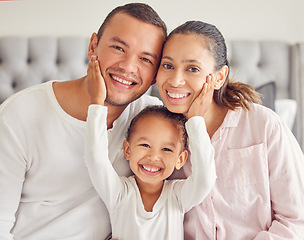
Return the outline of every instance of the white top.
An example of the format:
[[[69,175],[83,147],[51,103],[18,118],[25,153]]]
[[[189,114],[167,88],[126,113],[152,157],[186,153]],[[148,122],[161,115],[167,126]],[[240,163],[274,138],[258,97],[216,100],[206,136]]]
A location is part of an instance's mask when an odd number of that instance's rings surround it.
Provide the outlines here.
[[[107,157],[108,154],[106,125],[107,108],[99,105],[91,105],[88,112],[85,155],[85,159],[94,186],[104,201],[110,213],[112,229],[112,237],[121,240],[141,240],[145,239],[154,240],[166,239],[171,240],[176,240],[183,239],[183,225],[184,213],[201,202],[209,192],[214,184],[216,177],[214,159],[214,151],[207,133],[205,123],[203,117],[194,117],[188,120],[186,124],[186,128],[189,136],[189,144],[193,169],[192,175],[185,180],[165,181],[161,195],[155,204],[152,212],[146,212],[144,208],[140,194],[134,176],[127,178],[118,176]]]
[[[185,217],[185,225],[186,239],[213,239],[222,240],[231,239],[235,240],[246,239],[264,240],[269,239],[304,239],[304,156],[295,138],[289,129],[274,112],[260,105],[253,104],[250,111],[240,109],[228,112],[222,124],[210,140],[215,149],[215,160],[217,175],[217,180],[211,192],[200,205],[192,209]],[[188,170],[187,161],[184,169]]]
[[[0,212],[0,239],[36,240],[55,239],[91,240],[104,239],[111,231],[107,209],[94,189],[84,162],[84,139],[86,122],[75,119],[63,111],[56,100],[52,87],[52,81],[25,90],[14,95],[0,106]],[[120,161],[123,151],[116,146],[121,146],[125,136],[125,131],[131,120],[141,109],[150,104],[162,104],[158,99],[147,96],[143,96],[135,102],[131,103],[114,123],[113,128],[108,131],[110,159],[119,175],[127,175],[131,173],[127,163]]]

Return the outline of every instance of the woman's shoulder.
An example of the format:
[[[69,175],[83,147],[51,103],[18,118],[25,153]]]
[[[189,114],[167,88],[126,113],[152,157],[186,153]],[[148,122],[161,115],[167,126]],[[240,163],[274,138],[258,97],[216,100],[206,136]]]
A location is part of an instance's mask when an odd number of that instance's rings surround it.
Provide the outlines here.
[[[238,108],[233,111],[229,111],[226,117],[226,125],[229,127],[233,127],[237,130],[241,131],[241,132],[245,131],[264,132],[271,132],[278,129],[282,126],[282,122],[279,116],[271,109],[261,105],[252,103],[254,104],[250,104],[249,109]]]
[[[271,109],[262,105],[253,103],[251,105],[250,103],[250,108],[247,110],[243,110],[245,109],[240,110],[242,115],[251,119],[254,120],[258,119],[260,121],[279,121],[280,119],[278,115]]]

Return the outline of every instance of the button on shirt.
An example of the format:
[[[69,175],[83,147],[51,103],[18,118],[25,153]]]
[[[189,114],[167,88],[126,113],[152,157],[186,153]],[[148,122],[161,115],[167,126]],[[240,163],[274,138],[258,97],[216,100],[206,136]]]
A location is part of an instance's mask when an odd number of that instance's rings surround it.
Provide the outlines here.
[[[228,111],[223,123],[211,139],[212,144],[215,149],[215,157],[217,177],[216,184],[208,196],[200,205],[195,207],[186,214],[184,223],[186,240],[193,239],[217,239],[221,240],[256,239],[304,239],[304,159],[302,151],[292,133],[273,111],[262,106],[253,104],[248,112],[240,108],[235,111]],[[189,163],[183,167],[187,176],[190,169]]]

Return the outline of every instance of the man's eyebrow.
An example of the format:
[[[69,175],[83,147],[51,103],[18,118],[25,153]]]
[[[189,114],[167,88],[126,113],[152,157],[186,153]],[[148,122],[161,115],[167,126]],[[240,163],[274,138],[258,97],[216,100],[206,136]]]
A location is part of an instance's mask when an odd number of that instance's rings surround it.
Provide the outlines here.
[[[118,37],[114,37],[110,40],[113,41],[118,42],[122,44],[127,47],[129,47],[129,45],[125,42],[119,38]]]
[[[110,40],[112,41],[120,43],[128,48],[129,48],[129,45],[118,37],[114,37]],[[150,56],[155,59],[157,59],[157,55],[153,53],[147,52],[143,52],[144,55],[146,55]]]
[[[157,59],[157,55],[153,53],[147,52],[143,52],[143,54],[150,56],[154,59],[156,60]]]

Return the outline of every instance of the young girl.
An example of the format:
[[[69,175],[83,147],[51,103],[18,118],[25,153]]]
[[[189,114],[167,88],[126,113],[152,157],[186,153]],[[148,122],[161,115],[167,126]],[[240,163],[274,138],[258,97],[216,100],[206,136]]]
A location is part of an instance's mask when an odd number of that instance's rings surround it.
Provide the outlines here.
[[[215,150],[215,160],[217,176],[216,182],[211,192],[200,205],[193,208],[185,217],[185,239],[303,239],[304,227],[304,161],[303,154],[292,133],[274,112],[256,103],[260,103],[259,94],[251,87],[242,83],[233,82],[228,79],[229,67],[225,42],[224,38],[215,26],[199,21],[189,21],[174,30],[169,36],[163,50],[163,55],[157,77],[158,88],[163,101],[170,111],[188,115],[192,111],[190,107],[199,94],[206,80],[212,76],[215,90],[212,102],[204,117],[211,142]],[[184,167],[187,176],[190,172],[187,163]]]
[[[203,117],[193,116],[186,123],[186,119],[182,114],[172,113],[162,106],[153,106],[145,108],[133,119],[128,130],[126,139],[123,143],[123,149],[125,157],[128,161],[134,176],[128,177],[119,177],[108,158],[107,119],[107,108],[100,105],[90,105],[88,112],[85,144],[85,160],[94,186],[106,205],[110,216],[112,231],[112,237],[121,240],[127,239],[138,240],[147,239],[151,240],[168,239],[183,239],[183,224],[184,214],[203,200],[213,186],[216,177],[214,159],[214,151],[207,133]],[[193,169],[192,175],[185,180],[166,180],[175,169],[180,169],[184,164],[188,155],[187,131],[189,136],[189,144],[191,152]],[[202,94],[211,98],[212,88],[206,84],[206,90]],[[204,108],[202,114],[208,109]]]

